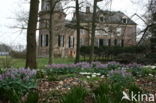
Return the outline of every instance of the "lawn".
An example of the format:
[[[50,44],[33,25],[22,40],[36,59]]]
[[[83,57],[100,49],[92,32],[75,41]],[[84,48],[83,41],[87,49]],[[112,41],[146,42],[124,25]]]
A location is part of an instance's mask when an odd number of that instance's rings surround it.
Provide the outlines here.
[[[3,68],[5,64],[10,66],[14,68],[20,68],[25,67],[25,59],[19,59],[10,57],[0,56],[0,68]],[[61,63],[66,64],[73,63],[74,62],[74,58],[55,58],[54,61],[55,64],[60,64]],[[48,58],[37,58],[37,64],[39,69],[42,68],[44,68],[46,64],[47,66],[48,62]]]

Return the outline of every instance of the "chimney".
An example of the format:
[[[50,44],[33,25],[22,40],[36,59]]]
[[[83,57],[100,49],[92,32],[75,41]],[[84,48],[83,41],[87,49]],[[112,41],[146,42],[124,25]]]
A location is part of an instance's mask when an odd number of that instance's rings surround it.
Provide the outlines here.
[[[86,8],[86,13],[90,13],[90,7],[88,5]]]

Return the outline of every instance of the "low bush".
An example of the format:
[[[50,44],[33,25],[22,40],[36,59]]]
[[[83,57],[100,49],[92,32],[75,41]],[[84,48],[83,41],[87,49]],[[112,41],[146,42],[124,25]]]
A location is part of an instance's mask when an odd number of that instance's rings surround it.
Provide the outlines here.
[[[23,52],[19,51],[13,51],[13,49],[10,53],[10,56],[14,58],[21,58],[25,59],[26,57],[26,51],[21,51]]]
[[[133,62],[137,60],[137,58],[136,54],[128,53],[121,53],[123,54],[118,54],[120,55],[116,56],[116,60],[117,60],[122,63],[126,64],[132,62],[133,60]]]
[[[114,46],[109,47],[107,46],[104,46],[100,47],[95,47],[95,53],[94,51],[95,56],[95,60],[104,61],[114,60],[118,59],[116,60],[120,59],[121,63],[122,61],[125,62],[125,61],[129,63],[130,62],[137,59],[136,56],[136,55],[141,54],[146,54],[146,50],[145,47],[141,46],[130,46],[126,47]],[[90,55],[90,46],[82,46],[80,50],[81,55],[85,58],[84,59],[85,61],[88,56],[89,53]],[[126,59],[128,55],[129,59]],[[132,58],[133,57],[135,58]]]

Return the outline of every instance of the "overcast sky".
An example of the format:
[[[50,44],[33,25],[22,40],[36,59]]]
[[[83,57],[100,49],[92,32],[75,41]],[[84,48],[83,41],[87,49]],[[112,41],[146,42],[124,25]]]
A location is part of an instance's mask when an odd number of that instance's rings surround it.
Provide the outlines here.
[[[29,6],[26,2],[25,4],[25,0],[2,0],[0,4],[0,44],[3,43],[5,43],[11,45],[21,44],[24,45],[26,44],[26,33],[20,33],[20,30],[14,29],[9,27],[17,24],[16,20],[13,18],[16,18],[16,14],[25,9],[26,8],[27,10]],[[135,13],[139,14],[141,16],[145,13],[146,9],[146,7],[148,0],[113,0],[112,4],[107,4],[109,5],[105,6],[105,2],[111,0],[102,0],[104,1],[97,4],[101,7],[101,8],[116,11],[121,11],[125,13],[126,15],[130,17]],[[138,25],[139,28],[143,28],[143,22],[137,17],[133,17],[135,18],[132,18]],[[71,15],[68,15],[67,18],[71,18]],[[87,1],[91,1],[93,0],[89,0]]]

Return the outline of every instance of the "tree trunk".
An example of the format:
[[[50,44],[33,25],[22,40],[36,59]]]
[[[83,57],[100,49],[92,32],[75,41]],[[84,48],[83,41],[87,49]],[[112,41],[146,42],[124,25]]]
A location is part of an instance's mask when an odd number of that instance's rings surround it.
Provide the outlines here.
[[[54,4],[53,0],[50,0],[50,11],[49,16],[50,14],[49,19],[49,59],[48,63],[51,64],[53,63],[54,55],[54,49],[53,51],[54,46],[53,48],[54,42],[53,43],[54,39],[54,34],[53,29],[54,31],[53,26],[53,2]]]
[[[39,4],[39,0],[31,0],[30,3],[30,10],[28,23],[27,36],[27,46],[26,61],[26,68],[37,68],[36,57],[36,30],[37,26],[38,14]]]
[[[152,19],[153,23],[151,29],[152,34],[151,43],[151,51],[152,53],[156,53],[156,10],[154,10],[156,9],[152,10]],[[151,4],[154,5],[152,7],[155,5],[156,6],[156,4]],[[152,2],[154,3],[154,1]],[[155,7],[155,8],[156,8],[156,7]]]
[[[76,22],[77,26],[76,24],[77,30],[77,42],[76,46],[77,44],[76,49],[76,56],[75,63],[79,62],[80,60],[80,24],[79,11],[79,0],[76,0]]]
[[[151,31],[152,35],[151,40],[151,55],[152,59],[156,62],[156,4],[155,0],[152,0],[151,3],[151,8],[152,18],[152,22]]]
[[[98,1],[94,0],[93,14],[92,21],[92,28],[91,41],[91,47],[90,58],[89,62],[91,63],[93,61],[94,49],[95,33],[96,24],[95,26],[96,18],[96,10],[97,2]]]

